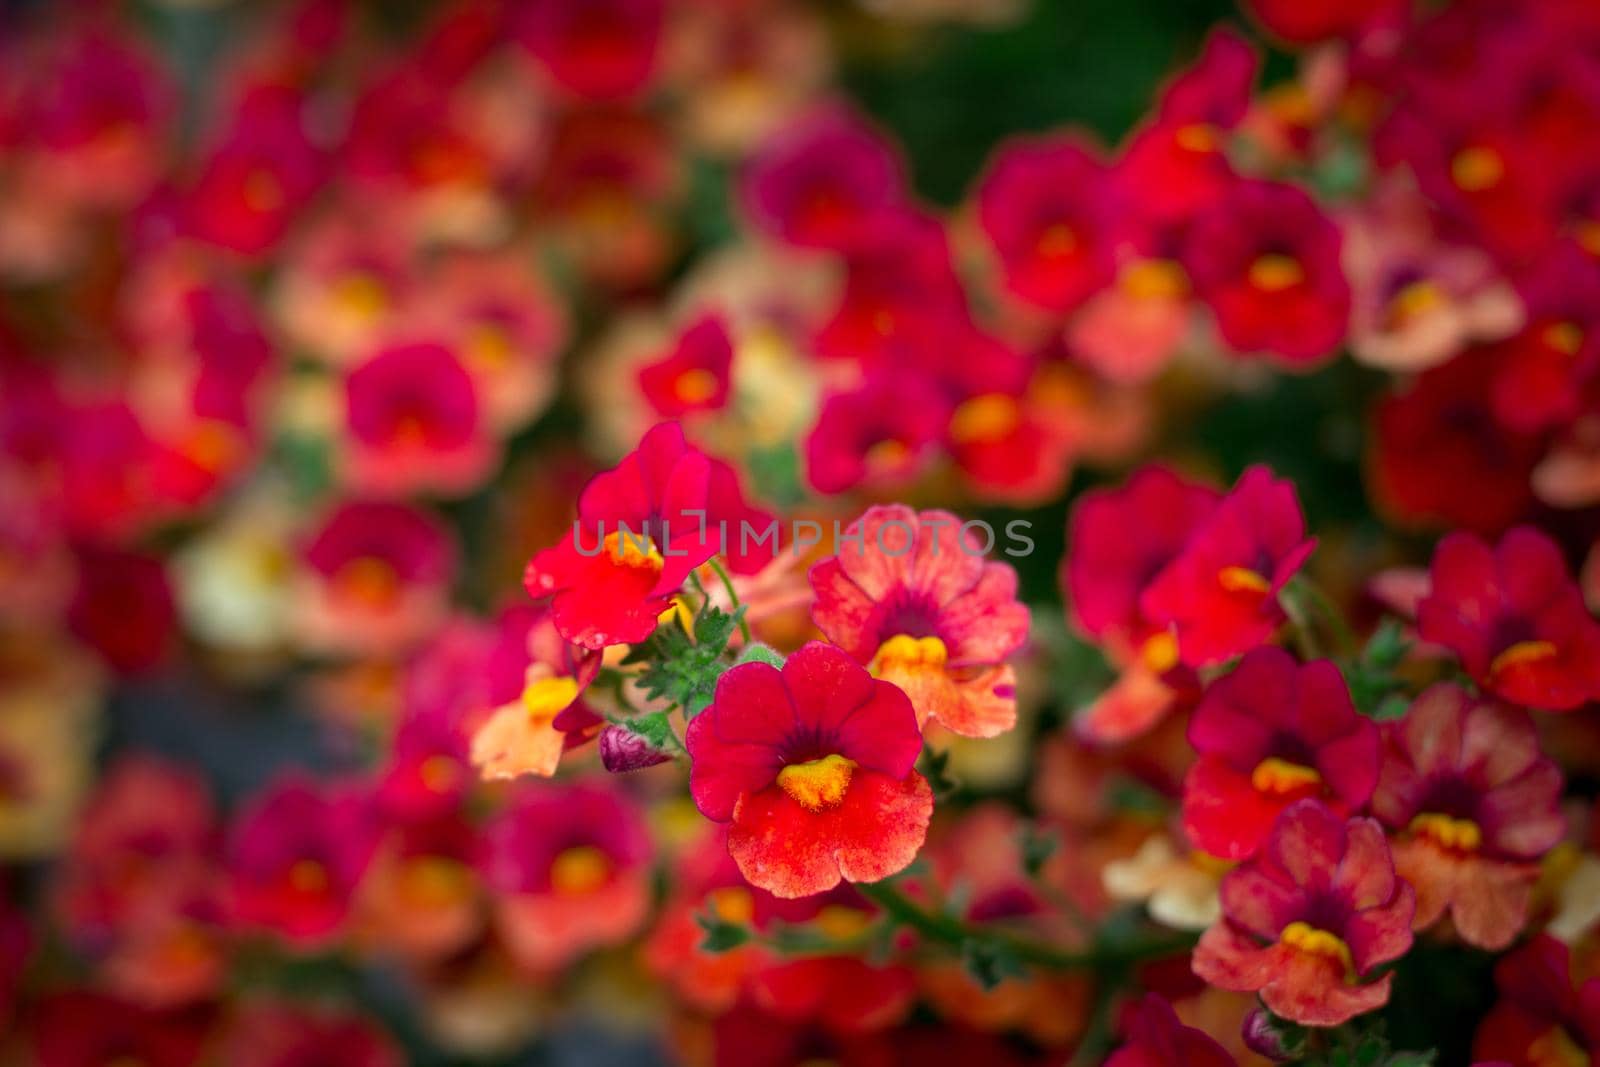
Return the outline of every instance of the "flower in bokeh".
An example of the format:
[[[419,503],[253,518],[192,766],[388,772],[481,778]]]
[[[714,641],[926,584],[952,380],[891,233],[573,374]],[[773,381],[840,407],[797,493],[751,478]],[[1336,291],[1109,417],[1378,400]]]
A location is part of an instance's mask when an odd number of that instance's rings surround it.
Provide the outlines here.
[[[83,794],[93,781],[93,761],[102,682],[92,660],[65,643],[34,648],[12,648],[0,641],[0,856],[24,858],[54,854],[66,840]]]
[[[375,1023],[359,1015],[284,1002],[254,1001],[243,1004],[229,1020],[220,1040],[219,1054],[226,1063],[240,1067],[293,1067],[322,1057],[350,1067],[401,1067],[405,1060],[392,1038]]]
[[[1585,1063],[1600,1051],[1600,978],[1576,979],[1569,947],[1554,938],[1541,934],[1505,956],[1495,965],[1494,978],[1501,998],[1479,1022],[1472,1048],[1475,1059],[1503,1061],[1516,1067],[1562,1067]]]
[[[80,549],[77,562],[78,586],[66,616],[71,631],[99,655],[110,668],[120,674],[138,674],[156,668],[172,649],[176,628],[176,609],[163,558],[120,549]]]
[[[29,1025],[32,1060],[41,1067],[85,1067],[128,1062],[160,1067],[190,1067],[200,1062],[208,1034],[205,1015],[150,1009],[91,990],[69,989],[50,994],[37,1007]]]
[[[462,818],[446,816],[425,821],[395,823],[385,828],[372,864],[364,875],[356,897],[352,938],[359,943],[421,962],[447,959],[466,948],[482,931],[484,919],[479,869],[481,843],[476,828]]]
[[[926,469],[945,430],[950,407],[949,400],[920,377],[885,371],[869,376],[859,388],[827,396],[805,444],[807,477],[819,493],[839,493],[859,485],[877,488],[904,486]]]
[[[485,829],[484,879],[496,895],[494,907],[496,927],[511,955],[523,969],[535,974],[550,973],[590,951],[624,941],[644,924],[651,902],[651,839],[636,803],[616,789],[600,784],[543,784],[522,786]]]
[[[963,736],[991,737],[1015,725],[1015,672],[1006,662],[1027,640],[1028,610],[1016,598],[1017,574],[1009,564],[988,561],[956,515],[940,511],[917,511],[895,504],[870,508],[840,538],[838,554],[815,565],[810,576],[816,596],[812,618],[830,642],[845,649],[877,677],[893,683],[910,697],[920,725],[933,718]]]
[[[1234,1059],[1203,1031],[1181,1023],[1169,1002],[1153,993],[1144,997],[1133,1012],[1128,1031],[1128,1041],[1105,1061],[1105,1067],[1165,1067],[1180,1063],[1186,1067],[1234,1067]]]
[[[591,649],[643,640],[655,629],[658,617],[668,608],[670,594],[679,588],[692,570],[720,552],[738,574],[755,572],[778,550],[771,537],[759,542],[769,523],[744,501],[734,469],[688,445],[677,423],[661,423],[648,432],[635,450],[614,468],[595,477],[583,491],[578,504],[578,521],[558,546],[541,551],[529,562],[524,582],[533,597],[549,597],[556,625],[564,639]]]
[[[609,99],[631,95],[642,89],[655,73],[666,6],[661,0],[536,0],[515,5],[514,25],[521,40],[546,73],[559,86],[579,96],[594,99]]]
[[[640,390],[658,415],[665,418],[678,418],[697,411],[714,410],[728,403],[730,367],[733,359],[733,348],[726,324],[718,316],[708,315],[688,325],[679,336],[674,346],[664,358],[640,368],[638,375]]]
[[[1439,541],[1430,570],[1431,588],[1418,607],[1418,630],[1423,639],[1446,647],[1459,657],[1465,670],[1488,691],[1515,704],[1557,711],[1570,710],[1600,695],[1600,626],[1589,613],[1558,547],[1541,532],[1520,526],[1507,533],[1494,548],[1469,533],[1456,532]]]
[[[1359,810],[1373,793],[1379,768],[1379,738],[1376,726],[1356,711],[1343,678],[1333,661],[1321,660],[1301,665],[1279,648],[1259,648],[1247,654],[1235,670],[1209,685],[1189,724],[1188,738],[1200,756],[1184,782],[1183,821],[1185,832],[1198,847],[1227,860],[1243,859],[1257,852],[1282,811],[1303,798],[1316,797],[1341,816]]]
[[[1459,936],[1470,944],[1495,951],[1507,947],[1523,927],[1538,869],[1537,860],[1560,840],[1565,825],[1558,806],[1563,777],[1554,762],[1542,756],[1531,719],[1525,711],[1474,698],[1454,683],[1439,683],[1418,696],[1403,720],[1384,726],[1385,753],[1372,805],[1373,814],[1396,834],[1392,846],[1397,872],[1415,888],[1417,896],[1416,929],[1426,928],[1448,913]]]
[[[485,778],[513,778],[525,773],[552,777],[565,750],[597,735],[601,720],[581,702],[581,695],[601,668],[598,654],[565,643],[549,611],[523,608],[506,611],[500,621],[501,637],[490,663],[494,676],[488,698],[507,697],[474,729],[470,757]]]
[[[915,712],[905,694],[887,682],[875,680],[844,651],[813,641],[790,656],[781,671],[761,661],[742,664],[721,675],[712,704],[689,724],[686,741],[692,761],[691,792],[700,811],[715,822],[729,823],[728,848],[748,881],[783,898],[824,892],[842,881],[877,881],[906,867],[921,847],[933,805],[932,790],[913,766],[922,746]]]
[[[1251,467],[1192,533],[1183,549],[1140,593],[1140,610],[1151,622],[1172,628],[1181,661],[1195,667],[1219,662],[1269,641],[1286,618],[1277,596],[1315,548],[1315,540],[1307,537],[1304,517],[1293,485],[1264,467]]]
[[[1310,1026],[1334,1026],[1386,1004],[1393,974],[1374,975],[1376,968],[1404,954],[1412,944],[1411,919],[1415,904],[1412,888],[1396,876],[1384,834],[1376,822],[1362,817],[1345,822],[1315,800],[1305,798],[1284,811],[1260,853],[1222,879],[1223,919],[1204,934],[1192,957],[1195,974],[1222,989],[1259,993],[1264,1004],[1279,1017]]]

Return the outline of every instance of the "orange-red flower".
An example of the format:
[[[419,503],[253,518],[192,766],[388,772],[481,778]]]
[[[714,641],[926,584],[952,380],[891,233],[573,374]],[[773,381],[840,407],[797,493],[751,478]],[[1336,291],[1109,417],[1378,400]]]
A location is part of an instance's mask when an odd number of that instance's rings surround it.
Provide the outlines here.
[[[1477,1059],[1501,1061],[1514,1067],[1575,1067],[1592,1062],[1592,1057],[1600,1053],[1600,978],[1590,978],[1580,984],[1574,981],[1570,951],[1564,943],[1542,934],[1501,959],[1495,969],[1495,982],[1501,998],[1479,1025],[1472,1051]]]
[[[1525,921],[1540,856],[1561,840],[1564,822],[1558,806],[1563,777],[1554,762],[1542,756],[1532,722],[1526,711],[1475,698],[1456,684],[1442,683],[1425,690],[1401,721],[1386,726],[1384,758],[1371,810],[1396,836],[1392,844],[1397,871],[1417,889],[1416,929],[1423,929],[1449,913],[1459,936],[1470,944],[1493,950],[1506,948]]]
[[[987,561],[972,539],[964,536],[960,518],[943,510],[918,512],[901,505],[871,507],[841,538],[838,554],[816,565],[810,573],[816,596],[812,617],[828,639],[868,666],[875,676],[894,683],[910,697],[920,725],[932,717],[959,735],[989,737],[1010,729],[1015,723],[1014,669],[1004,662],[1027,640],[1028,610],[1016,598],[1017,574],[1008,564]]]
[[[1226,876],[1220,886],[1224,917],[1204,934],[1193,956],[1194,973],[1214,986],[1241,992],[1258,992],[1268,1008],[1281,1017],[1310,1026],[1335,1026],[1387,1003],[1393,975],[1376,976],[1376,968],[1403,955],[1412,946],[1411,920],[1415,905],[1412,887],[1397,877],[1382,829],[1373,819],[1357,818],[1346,822],[1317,801],[1306,798],[1285,810],[1259,855]]]
[[[922,745],[915,712],[905,694],[887,682],[875,680],[844,651],[814,641],[791,655],[781,670],[760,661],[735,666],[719,679],[713,703],[690,723],[685,740],[692,760],[690,789],[698,809],[713,821],[729,823],[728,848],[746,879],[780,897],[800,897],[829,890],[843,880],[872,883],[908,866],[923,844],[934,801],[928,784],[913,768]]]

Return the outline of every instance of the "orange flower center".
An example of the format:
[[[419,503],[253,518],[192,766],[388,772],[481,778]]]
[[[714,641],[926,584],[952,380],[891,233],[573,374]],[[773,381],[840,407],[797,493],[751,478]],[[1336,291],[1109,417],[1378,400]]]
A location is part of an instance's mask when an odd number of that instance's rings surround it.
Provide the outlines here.
[[[442,793],[454,787],[460,781],[461,767],[457,760],[447,755],[437,754],[426,758],[419,767],[418,772],[420,780],[427,789],[436,793]]]
[[[522,695],[522,701],[529,719],[540,722],[548,721],[572,704],[580,691],[576,679],[565,676],[556,676],[533,681],[526,686]]]
[[[389,297],[387,288],[379,278],[369,273],[353,272],[340,279],[333,288],[333,300],[339,309],[353,318],[368,322],[375,320],[389,309]]]
[[[492,323],[481,323],[470,331],[466,344],[466,353],[470,361],[479,367],[492,370],[504,369],[513,361],[514,349],[510,337],[505,329]]]
[[[1576,1042],[1563,1026],[1555,1026],[1531,1043],[1527,1051],[1527,1062],[1543,1067],[1590,1067],[1592,1059]]]
[[[1074,230],[1066,223],[1056,223],[1045,229],[1041,234],[1037,242],[1036,248],[1039,256],[1047,259],[1064,258],[1074,253],[1078,246],[1078,239]]]
[[[1504,162],[1497,151],[1483,146],[1473,146],[1460,151],[1451,161],[1451,176],[1457,187],[1466,192],[1483,192],[1501,183],[1505,173]]]
[[[941,668],[948,662],[948,649],[940,638],[932,636],[918,637],[901,634],[890,637],[880,645],[872,660],[871,670],[874,675],[879,675],[888,670],[914,670],[930,668]]]
[[[394,567],[387,561],[374,556],[362,556],[349,561],[340,568],[335,579],[335,583],[339,591],[348,598],[376,608],[385,608],[393,605],[399,597],[402,583]]]
[[[1600,220],[1585,219],[1575,224],[1575,235],[1579,244],[1592,255],[1600,256]]]
[[[1389,309],[1391,320],[1398,324],[1406,324],[1436,309],[1445,302],[1444,292],[1438,284],[1427,278],[1409,284],[1399,291],[1390,302]]]
[[[592,845],[580,845],[567,848],[556,856],[550,869],[550,879],[552,887],[557,893],[565,895],[584,895],[597,890],[608,881],[612,872],[612,865],[608,856],[600,849]]]
[[[1123,292],[1130,297],[1141,300],[1172,299],[1184,296],[1188,290],[1187,276],[1179,264],[1170,259],[1146,259],[1130,265],[1121,271],[1118,281]]]
[[[754,900],[749,890],[742,886],[728,886],[713,890],[707,896],[707,903],[711,911],[724,922],[744,926],[752,921],[754,910]]]
[[[1192,123],[1176,130],[1175,141],[1182,148],[1191,152],[1208,154],[1216,151],[1220,145],[1215,128],[1207,123]]]
[[[1544,344],[1554,350],[1568,356],[1576,355],[1582,347],[1584,340],[1584,332],[1578,324],[1568,321],[1550,324],[1542,331],[1541,338]]]
[[[777,783],[791,798],[809,811],[818,813],[836,808],[841,804],[848,789],[856,763],[840,754],[830,754],[822,758],[784,767],[777,776]]]
[[[840,941],[847,941],[857,936],[869,925],[870,919],[869,913],[860,909],[835,904],[825,906],[819,910],[813,921],[816,929],[831,940]]]
[[[401,875],[401,892],[408,904],[423,908],[443,908],[463,902],[472,895],[472,878],[468,869],[461,862],[442,856],[418,856],[406,862]]]
[[[1474,852],[1482,845],[1482,831],[1476,822],[1439,813],[1422,813],[1410,821],[1409,830],[1414,834],[1427,837],[1446,849],[1463,852]]]
[[[1509,669],[1530,665],[1554,658],[1557,654],[1556,646],[1547,640],[1528,640],[1515,643],[1495,656],[1490,666],[1490,676],[1494,677]]]
[[[651,538],[642,532],[617,530],[605,535],[604,548],[614,563],[630,568],[647,569],[658,573],[664,568],[664,560]]]
[[[1303,921],[1294,921],[1284,928],[1279,937],[1280,943],[1302,952],[1330,959],[1341,965],[1347,983],[1353,983],[1357,977],[1350,948],[1342,939],[1327,931],[1314,927]]]
[[[1321,786],[1322,779],[1318,771],[1313,768],[1276,757],[1268,757],[1255,767],[1251,776],[1252,787],[1259,792],[1283,796],[1312,792]]]
[[[897,439],[887,439],[877,442],[867,449],[865,457],[868,468],[878,472],[893,471],[905,465],[911,459],[912,451],[908,445]]]
[[[1218,582],[1225,591],[1231,593],[1249,593],[1265,596],[1271,592],[1271,582],[1258,572],[1242,566],[1231,566],[1223,569],[1218,573]]]
[[[685,404],[695,405],[707,402],[717,391],[718,381],[716,376],[709,370],[702,368],[691,368],[678,375],[673,384],[673,392],[678,401]]]
[[[1252,264],[1249,271],[1249,281],[1253,287],[1265,293],[1281,293],[1305,282],[1305,272],[1299,261],[1291,256],[1279,253],[1270,253],[1258,257]]]
[[[1154,673],[1163,674],[1176,666],[1179,661],[1179,646],[1176,638],[1171,632],[1164,631],[1151,635],[1142,645],[1140,651],[1140,658],[1145,668]]]
[[[320,894],[326,891],[331,883],[326,867],[320,862],[310,859],[301,859],[293,864],[288,873],[289,886],[295,891],[304,894]]]
[[[227,469],[242,454],[243,446],[239,434],[224,422],[208,419],[197,422],[183,440],[183,452],[195,465],[206,471],[217,472]]]
[[[1018,406],[1013,396],[1002,393],[990,393],[973,397],[965,401],[955,410],[950,423],[950,436],[958,443],[1001,440],[1012,432],[1020,421]]]

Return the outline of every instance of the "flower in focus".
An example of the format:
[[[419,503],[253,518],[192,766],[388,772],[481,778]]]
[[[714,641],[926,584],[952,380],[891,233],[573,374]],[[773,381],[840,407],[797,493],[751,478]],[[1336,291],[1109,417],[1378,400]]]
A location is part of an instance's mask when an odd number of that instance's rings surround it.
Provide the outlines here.
[[[1418,632],[1423,639],[1446,647],[1458,656],[1467,672],[1486,690],[1515,704],[1556,711],[1570,710],[1600,695],[1600,626],[1589,613],[1557,545],[1533,528],[1519,527],[1508,532],[1493,549],[1472,534],[1457,532],[1439,541],[1430,570],[1431,589],[1418,606]]]
[[[553,597],[551,605],[556,627],[566,640],[591,649],[643,640],[655,629],[658,617],[669,607],[669,597],[699,565],[721,552],[736,573],[751,574],[771,559],[778,546],[749,543],[766,531],[765,517],[745,503],[734,469],[688,445],[677,423],[661,423],[647,433],[634,453],[588,483],[579,499],[577,523],[559,545],[536,554],[528,565],[524,583],[535,598]]]
[[[1386,1004],[1393,975],[1374,976],[1375,968],[1404,954],[1412,944],[1411,921],[1415,903],[1412,888],[1396,876],[1384,834],[1376,822],[1362,817],[1346,822],[1315,800],[1304,799],[1285,810],[1257,856],[1227,875],[1222,882],[1223,919],[1203,934],[1193,957],[1194,972],[1208,983],[1225,989],[1259,993],[1264,1004],[1279,1017],[1310,1026],[1335,1026]]]
[[[1293,485],[1260,466],[1250,468],[1192,534],[1182,550],[1140,594],[1140,610],[1152,623],[1172,627],[1181,661],[1194,667],[1217,663],[1270,640],[1286,618],[1277,596],[1315,548],[1315,541],[1306,536],[1304,517]]]
[[[841,536],[838,554],[817,564],[810,573],[816,600],[811,614],[828,640],[844,649],[879,677],[896,685],[910,697],[920,726],[932,718],[962,736],[990,737],[1012,728],[1016,718],[1014,670],[1004,662],[1025,643],[1029,622],[1027,609],[1016,598],[1017,574],[1008,564],[987,561],[956,515],[895,505],[872,507]]]
[[[1255,854],[1270,833],[1280,813],[1303,798],[1315,797],[1340,816],[1358,811],[1371,796],[1378,776],[1379,738],[1376,726],[1356,711],[1343,678],[1333,661],[1321,660],[1301,665],[1279,648],[1259,648],[1245,655],[1235,670],[1209,685],[1189,724],[1188,737],[1200,757],[1184,779],[1183,822],[1185,832],[1198,847],[1224,859],[1237,860]]]
[[[1538,869],[1537,860],[1560,840],[1565,825],[1558,806],[1563,777],[1554,762],[1542,756],[1531,719],[1525,711],[1474,698],[1457,685],[1440,682],[1416,699],[1403,720],[1384,726],[1385,753],[1372,805],[1373,814],[1396,835],[1391,843],[1397,872],[1415,888],[1417,896],[1416,929],[1426,928],[1448,913],[1458,934],[1467,943],[1494,951],[1507,947],[1523,927]]]
[[[622,942],[643,926],[651,904],[651,840],[636,804],[620,791],[600,784],[555,785],[542,783],[520,787],[485,830],[484,880],[496,894],[495,925],[513,959],[530,974],[549,974],[594,949]]]
[[[933,806],[932,790],[913,766],[922,748],[916,713],[903,692],[886,682],[875,680],[844,651],[813,641],[790,656],[781,670],[756,661],[733,667],[719,678],[713,703],[690,723],[685,739],[692,762],[690,789],[699,811],[714,822],[729,823],[728,847],[746,880],[783,898],[826,892],[842,880],[874,882],[902,870],[920,850]]]

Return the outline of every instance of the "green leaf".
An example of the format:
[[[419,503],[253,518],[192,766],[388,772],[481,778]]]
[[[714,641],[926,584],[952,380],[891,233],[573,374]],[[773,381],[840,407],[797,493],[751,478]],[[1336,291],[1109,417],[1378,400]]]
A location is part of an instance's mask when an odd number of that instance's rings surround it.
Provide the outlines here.
[[[968,974],[985,990],[991,990],[1007,979],[1023,977],[1027,974],[1024,964],[1009,947],[996,942],[973,938],[963,942],[961,948],[962,963]]]
[[[1020,848],[1025,871],[1032,878],[1037,878],[1045,865],[1057,850],[1060,842],[1059,836],[1050,831],[1031,824],[1025,824],[1020,831]]]
[[[919,768],[935,797],[940,799],[950,796],[960,788],[960,782],[950,775],[948,768],[950,757],[949,751],[939,752],[925,749],[919,764]]]
[[[630,655],[630,660],[648,664],[638,680],[648,696],[682,706],[691,718],[712,703],[717,680],[728,666],[724,659],[727,644],[742,615],[743,607],[730,614],[708,605],[694,621],[695,637],[692,641],[678,625],[664,625],[646,642],[636,648],[637,659]]]
[[[785,661],[784,656],[768,646],[758,643],[754,643],[745,647],[736,658],[735,665],[751,662],[762,662],[778,668],[782,667]]]
[[[751,931],[744,926],[731,923],[712,912],[696,914],[696,922],[706,933],[700,946],[703,951],[715,954],[723,953],[747,943],[751,938]]]
[[[665,711],[656,711],[621,721],[619,725],[642,738],[656,749],[667,749],[673,744],[674,736],[669,716]]]

